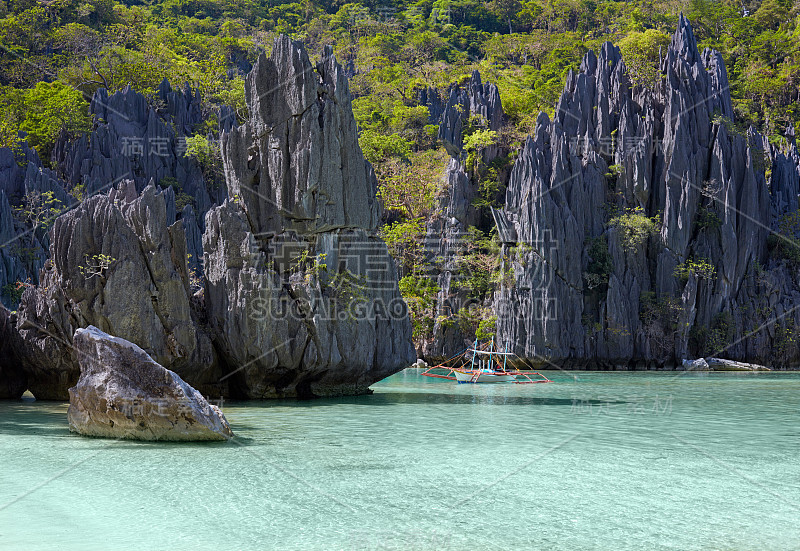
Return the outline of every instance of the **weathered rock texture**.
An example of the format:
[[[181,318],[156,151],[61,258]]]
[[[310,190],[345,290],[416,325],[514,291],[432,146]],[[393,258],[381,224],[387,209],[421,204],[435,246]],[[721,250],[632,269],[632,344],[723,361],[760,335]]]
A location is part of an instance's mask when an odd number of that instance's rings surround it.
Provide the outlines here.
[[[80,378],[75,386],[69,389],[70,403],[68,418],[70,430],[89,436],[143,440],[194,441],[225,440],[234,436],[220,408],[208,403],[199,392],[183,381],[181,377],[152,360],[145,351],[128,341],[111,336],[92,326],[76,331],[73,341],[81,370]]]
[[[346,76],[328,48],[315,68],[301,45],[283,36],[277,39],[270,57],[261,56],[246,81],[246,94],[250,115],[249,122],[222,135],[223,162],[230,200],[209,212],[203,238],[207,281],[206,302],[209,323],[222,358],[236,372],[230,378],[240,394],[253,398],[280,396],[310,396],[364,393],[369,385],[411,364],[415,358],[410,340],[411,328],[397,285],[397,276],[384,244],[375,234],[380,215],[374,172],[361,153]]]
[[[194,384],[206,392],[217,391],[206,386],[220,380],[211,340],[198,328],[193,310],[187,262],[186,240],[182,221],[172,223],[169,211],[172,190],[162,191],[152,185],[137,195],[133,182],[124,182],[105,195],[96,195],[57,219],[52,229],[51,257],[42,272],[40,286],[26,290],[20,303],[18,328],[22,344],[18,346],[18,355],[28,376],[30,390],[39,399],[67,399],[67,389],[78,381],[80,360],[75,356],[71,341],[76,329],[91,325],[142,346],[159,363],[191,379]],[[107,266],[101,266],[101,254],[107,259]]]
[[[139,193],[149,184],[174,187],[184,203],[192,202],[171,215],[170,224],[178,218],[184,218],[187,234],[202,234],[205,213],[215,204],[219,204],[225,197],[225,184],[210,172],[204,175],[202,168],[194,158],[185,155],[187,145],[186,138],[196,134],[210,114],[202,111],[199,93],[186,85],[182,91],[174,90],[165,79],[159,87],[154,100],[150,104],[145,96],[128,87],[111,95],[104,89],[97,90],[92,99],[89,109],[96,122],[94,130],[76,140],[61,140],[57,145],[53,156],[66,176],[68,186],[83,185],[85,194],[106,193],[125,179],[133,181]],[[202,248],[199,240],[189,240],[190,263],[195,270],[201,269]]]
[[[463,145],[463,132],[471,117],[480,117],[485,121],[487,129],[498,131],[503,124],[504,114],[498,89],[494,84],[482,83],[480,74],[476,69],[469,79],[462,85],[454,85],[449,88],[446,101],[442,100],[439,91],[435,88],[429,88],[421,90],[418,95],[419,103],[428,107],[429,115],[432,122],[439,125],[437,137],[441,140],[453,146],[454,150],[460,152]],[[487,154],[492,155],[491,151]]]
[[[725,67],[719,52],[707,50],[700,54],[689,22],[683,16],[661,66],[663,77],[652,93],[631,85],[618,48],[607,42],[598,55],[587,53],[578,73],[570,73],[553,119],[540,114],[535,134],[527,141],[512,172],[500,225],[510,227],[516,234],[515,284],[502,290],[497,302],[499,340],[527,359],[545,359],[562,366],[654,367],[679,365],[683,357],[713,354],[765,364],[798,364],[800,351],[791,337],[800,327],[798,275],[784,260],[768,254],[767,238],[782,214],[796,212],[800,184],[798,155],[794,143],[779,151],[752,130],[744,134],[735,130]],[[661,231],[634,249],[623,247],[620,227],[608,227],[609,210],[641,208],[640,214],[662,217]],[[604,281],[589,277],[594,260],[589,253],[592,237],[606,241],[611,261]],[[706,259],[716,271],[711,279],[692,272],[687,279],[675,276],[675,268],[686,261]],[[770,183],[764,174],[772,164]]]
[[[329,50],[315,69],[300,45],[282,36],[269,59],[263,56],[246,81],[251,120],[236,128],[226,109],[222,145],[230,200],[210,210],[201,224],[190,207],[176,213],[176,190],[144,184],[175,177],[185,192],[193,184],[201,211],[209,205],[197,167],[176,152],[176,136],[188,134],[199,117],[192,94],[172,92],[165,82],[159,91],[163,112],[147,105],[143,97],[129,89],[109,97],[100,91],[91,107],[100,122],[90,138],[60,144],[56,154],[73,184],[82,183],[94,194],[56,220],[49,235],[50,258],[40,273],[40,285],[24,291],[10,351],[18,360],[22,379],[38,399],[66,399],[81,370],[72,337],[76,330],[90,325],[140,346],[155,360],[206,394],[252,398],[367,393],[369,385],[409,365],[414,360],[410,325],[393,264],[376,232],[380,214],[374,173],[360,151],[346,78]],[[166,155],[117,155],[129,140],[143,140],[145,152],[156,144],[166,149]],[[203,259],[207,276],[198,292],[187,256]],[[135,176],[106,190],[101,187],[132,172]],[[12,232],[5,217],[0,218],[2,234]],[[11,379],[4,360],[2,377]]]
[[[449,88],[447,101],[443,103],[437,89],[431,88],[420,91],[419,102],[428,107],[431,121],[439,125],[438,139],[442,140],[451,156],[443,176],[445,193],[440,197],[437,211],[442,214],[429,221],[426,227],[426,256],[434,269],[439,289],[436,308],[438,313],[433,330],[433,337],[421,352],[426,357],[450,356],[464,349],[465,339],[470,339],[472,335],[466,335],[458,323],[451,323],[462,308],[467,308],[475,303],[464,289],[459,289],[459,279],[470,277],[458,263],[465,251],[464,239],[470,226],[478,226],[482,223],[480,210],[473,203],[478,193],[478,187],[467,168],[467,152],[463,151],[463,133],[472,118],[480,117],[484,129],[497,131],[502,127],[504,116],[498,88],[492,84],[482,84],[479,72],[475,71],[463,85],[456,85]],[[504,153],[499,146],[493,145],[482,150],[476,162],[489,163]]]
[[[176,211],[174,198],[168,213],[169,224],[183,218],[186,232],[190,267],[199,274],[202,270],[202,236],[205,213],[214,205],[224,200],[226,191],[222,177],[209,168],[205,174],[196,159],[185,156],[187,137],[194,135],[208,117],[202,110],[199,95],[187,86],[183,91],[173,91],[166,79],[159,87],[152,106],[145,96],[129,88],[110,95],[102,88],[94,94],[89,109],[96,122],[93,131],[76,139],[64,135],[57,141],[52,158],[66,179],[62,180],[56,172],[44,167],[36,152],[23,141],[18,151],[0,147],[0,302],[11,308],[16,306],[13,286],[19,281],[37,284],[39,272],[48,257],[49,237],[45,227],[34,233],[13,217],[12,208],[23,205],[27,194],[51,192],[58,203],[52,206],[60,210],[68,210],[79,202],[66,191],[83,185],[81,193],[84,197],[107,193],[123,181],[133,181],[139,193],[149,184],[173,187],[180,205]],[[235,120],[235,113],[224,108],[220,118],[223,125]]]
[[[200,211],[204,212],[213,204],[205,185],[201,168],[195,160],[185,156],[185,137],[193,135],[207,115],[202,112],[199,94],[187,86],[181,91],[174,91],[165,79],[158,88],[154,105],[149,104],[145,96],[128,87],[111,95],[104,89],[97,90],[92,99],[89,110],[96,120],[95,130],[76,140],[59,142],[54,155],[66,175],[69,185],[85,184],[87,193],[106,192],[122,180],[133,180],[139,192],[152,181],[159,185],[166,179],[174,179],[183,190],[194,198]]]

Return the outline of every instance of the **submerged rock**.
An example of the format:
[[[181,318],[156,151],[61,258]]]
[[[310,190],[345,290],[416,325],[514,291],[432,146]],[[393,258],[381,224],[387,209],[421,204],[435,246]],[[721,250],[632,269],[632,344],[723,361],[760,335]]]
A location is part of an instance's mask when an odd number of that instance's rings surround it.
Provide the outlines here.
[[[770,371],[772,370],[768,367],[756,364],[741,362],[718,358],[711,357],[706,359],[707,364],[709,368],[715,371]]]
[[[215,440],[226,440],[234,435],[219,408],[208,403],[199,392],[186,383],[175,373],[166,369],[151,359],[144,350],[132,343],[109,335],[94,327],[76,330],[73,341],[80,365],[81,375],[77,385],[69,389],[70,401],[68,416],[70,430],[89,436],[144,440],[194,441]]]

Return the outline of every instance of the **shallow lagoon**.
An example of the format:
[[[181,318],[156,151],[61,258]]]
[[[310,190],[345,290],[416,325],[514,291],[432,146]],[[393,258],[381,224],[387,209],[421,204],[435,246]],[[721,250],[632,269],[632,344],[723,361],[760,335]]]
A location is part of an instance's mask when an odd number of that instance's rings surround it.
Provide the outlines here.
[[[233,442],[214,444],[166,444],[88,439],[68,433],[65,403],[0,401],[0,548],[45,549],[781,549],[800,548],[800,373],[545,373],[556,383],[541,385],[464,385],[423,377],[412,368],[375,385],[373,396],[301,402],[224,403],[224,411],[238,437]]]

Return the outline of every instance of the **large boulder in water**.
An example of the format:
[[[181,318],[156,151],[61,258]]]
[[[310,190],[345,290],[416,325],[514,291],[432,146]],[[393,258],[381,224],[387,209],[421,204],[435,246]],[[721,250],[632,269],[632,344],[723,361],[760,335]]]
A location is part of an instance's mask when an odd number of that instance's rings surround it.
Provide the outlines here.
[[[81,375],[77,385],[69,389],[70,403],[68,414],[70,430],[84,435],[141,440],[162,440],[183,441],[224,440],[234,436],[220,408],[210,404],[200,393],[185,382],[175,373],[166,369],[151,359],[144,350],[132,343],[109,335],[94,327],[76,330],[73,341],[80,363]]]

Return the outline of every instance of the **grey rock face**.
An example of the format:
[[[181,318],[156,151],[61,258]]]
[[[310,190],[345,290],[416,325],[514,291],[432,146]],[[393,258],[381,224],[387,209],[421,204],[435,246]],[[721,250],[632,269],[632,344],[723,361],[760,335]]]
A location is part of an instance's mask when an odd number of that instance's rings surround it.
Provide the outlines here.
[[[225,175],[231,197],[238,196],[250,223],[261,232],[278,233],[286,229],[306,234],[345,228],[376,229],[379,217],[379,205],[375,198],[376,182],[372,169],[365,161],[358,145],[356,124],[352,112],[346,77],[329,48],[316,68],[312,65],[301,44],[282,36],[276,39],[273,54],[268,58],[262,54],[246,81],[246,95],[250,111],[249,123],[222,135],[222,146]]]
[[[52,191],[56,199],[60,200],[65,206],[70,204],[69,197],[56,173],[44,166],[36,151],[28,146],[26,141],[22,140],[19,145],[19,151],[13,151],[8,148],[0,148],[0,188],[13,203],[18,203],[27,192],[34,191],[44,192]]]
[[[781,151],[765,142],[765,150],[771,156],[772,174],[770,181],[771,193],[772,219],[776,221],[782,216],[797,211],[798,207],[797,183],[800,178],[800,154],[797,149],[796,144],[792,143],[786,151]]]
[[[75,209],[57,219],[52,229],[51,257],[43,271],[40,287],[26,290],[20,305],[18,327],[22,340],[19,356],[30,381],[30,390],[39,399],[67,399],[67,389],[77,381],[79,369],[71,340],[76,329],[92,325],[142,346],[156,361],[184,375],[205,390],[204,384],[218,381],[220,375],[215,372],[215,358],[210,340],[197,327],[192,314],[187,267],[186,237],[181,222],[168,223],[168,193],[149,186],[139,197],[132,182],[125,182],[105,195],[92,196]]]
[[[76,330],[73,341],[81,369],[80,378],[75,386],[69,389],[70,405],[68,412],[70,430],[88,436],[142,440],[195,441],[226,440],[234,436],[220,408],[208,403],[199,392],[186,383],[175,373],[166,369],[151,359],[144,350],[132,343],[106,334],[95,327]]]
[[[187,136],[192,136],[205,117],[201,111],[199,94],[187,87],[181,91],[173,91],[166,79],[159,87],[154,106],[150,106],[144,96],[129,88],[111,95],[102,89],[94,93],[89,112],[96,118],[94,131],[75,140],[59,139],[52,157],[66,177],[66,181],[61,181],[55,172],[43,166],[36,152],[23,143],[20,151],[15,153],[8,149],[0,149],[0,232],[7,237],[10,231],[18,236],[0,241],[0,298],[5,305],[14,307],[11,293],[3,290],[19,281],[38,283],[38,275],[46,260],[49,244],[47,232],[41,230],[34,235],[13,222],[9,206],[22,204],[24,195],[33,192],[52,192],[63,211],[78,203],[66,190],[78,185],[84,185],[84,195],[105,194],[124,180],[132,180],[140,193],[148,184],[177,185],[184,200],[190,197],[194,204],[179,212],[175,211],[175,198],[168,212],[169,224],[185,217],[184,226],[189,236],[190,265],[198,274],[202,274],[202,246],[200,236],[203,230],[204,215],[212,205],[220,203],[225,198],[225,186],[219,181],[207,186],[201,167],[194,159],[184,156]],[[228,110],[223,110],[222,116],[236,117]]]
[[[150,106],[144,96],[129,87],[111,95],[104,89],[98,90],[92,98],[90,112],[98,122],[93,132],[78,140],[59,143],[54,154],[63,168],[70,184],[85,184],[87,193],[106,192],[122,180],[133,180],[139,192],[152,181],[158,185],[166,178],[174,178],[196,199],[198,208],[204,211],[212,204],[205,188],[200,168],[194,160],[183,156],[184,149],[178,138],[193,135],[195,127],[203,120],[199,95],[188,87],[181,91],[173,91],[166,79],[159,87],[156,99],[158,107]]]
[[[97,90],[92,99],[89,110],[96,120],[95,129],[90,133],[70,142],[62,141],[57,144],[54,155],[66,176],[68,186],[84,185],[87,196],[108,191],[124,180],[132,180],[140,193],[149,183],[162,186],[175,185],[194,202],[193,210],[198,214],[193,220],[199,225],[196,232],[185,224],[189,233],[202,233],[204,215],[212,206],[224,200],[225,190],[221,181],[208,183],[196,159],[185,156],[186,138],[193,136],[204,119],[199,93],[186,86],[182,91],[172,89],[165,79],[159,87],[153,105],[149,105],[145,96],[128,87],[111,95],[104,89]],[[201,269],[202,248],[190,248],[194,269]],[[222,110],[221,117],[229,114],[229,110]],[[173,213],[170,223],[176,220],[177,213]]]
[[[698,51],[689,21],[682,17],[662,65],[663,79],[651,93],[630,84],[619,50],[607,42],[598,55],[587,53],[579,73],[570,74],[552,121],[540,114],[535,134],[527,142],[513,170],[506,197],[506,210],[499,216],[504,233],[517,236],[514,285],[503,289],[497,300],[498,338],[514,347],[517,354],[565,366],[626,367],[677,365],[692,347],[725,346],[716,352],[741,360],[798,362],[800,353],[780,344],[780,332],[799,321],[793,309],[799,294],[786,265],[767,258],[767,236],[780,214],[796,210],[799,181],[795,148],[779,153],[752,130],[746,136],[733,131],[731,104],[725,67],[718,52]],[[629,248],[623,227],[607,225],[614,212],[659,216],[660,232]],[[601,284],[591,277],[591,243],[598,238],[607,244],[610,266]],[[691,273],[687,279],[675,276],[676,266],[703,259],[714,268],[713,278]],[[764,168],[773,163],[771,186],[767,184]],[[775,349],[784,351],[777,360]]]
[[[34,281],[30,270],[44,261],[39,262],[40,257],[39,252],[43,252],[40,242],[33,236],[25,236],[22,229],[18,227],[15,222],[11,207],[8,201],[5,191],[0,190],[0,298],[4,304],[10,307],[14,307],[12,295],[9,291],[15,288],[16,282],[29,280]],[[36,253],[34,266],[27,266],[20,251],[34,240]]]
[[[464,276],[460,272],[459,259],[465,252],[464,240],[468,227],[477,225],[479,218],[478,210],[471,203],[477,191],[476,186],[465,172],[461,162],[455,158],[451,158],[445,170],[444,177],[448,193],[440,199],[440,205],[443,215],[426,223],[426,255],[432,259],[439,259],[438,265],[437,284],[440,289],[436,300],[437,311],[447,315],[457,315],[460,310],[471,305],[466,292],[457,290],[458,278]],[[458,324],[446,323],[438,315],[433,330],[433,340],[423,349],[424,356],[433,358],[453,355],[465,348],[465,339],[471,338],[464,334]]]
[[[428,107],[431,122],[439,125],[438,138],[450,145],[459,153],[463,145],[462,141],[463,131],[471,117],[479,116],[484,120],[488,129],[496,131],[501,128],[504,118],[504,114],[498,88],[493,84],[482,84],[480,74],[476,69],[468,81],[462,86],[454,85],[448,91],[447,100],[443,102],[437,89],[431,88],[420,90],[418,96],[419,103]]]
[[[262,55],[245,81],[250,121],[222,135],[222,152],[230,200],[208,213],[203,238],[207,282],[205,302],[214,342],[233,374],[229,376],[238,393],[246,397],[309,396],[364,393],[369,385],[411,364],[414,360],[410,324],[397,285],[397,276],[384,244],[374,235],[380,215],[374,173],[360,151],[346,76],[328,48],[315,68],[301,45],[283,36],[277,38],[270,58]]]
[[[162,85],[160,96],[168,107],[158,114],[130,89],[110,97],[96,96],[92,111],[102,120],[86,146],[100,150],[88,152],[79,143],[62,146],[61,159],[88,187],[133,168],[142,181],[126,180],[106,193],[95,194],[56,220],[50,234],[50,258],[41,273],[41,285],[26,290],[21,302],[12,352],[20,359],[20,369],[36,398],[64,400],[79,376],[79,357],[71,338],[76,329],[92,325],[142,347],[157,362],[179,374],[204,393],[249,397],[334,395],[366,392],[369,385],[409,365],[414,360],[409,319],[397,286],[397,276],[385,246],[375,235],[379,216],[375,175],[359,149],[346,78],[329,50],[315,69],[300,46],[284,37],[277,41],[272,58],[263,57],[248,79],[251,121],[237,129],[224,122],[223,150],[232,200],[210,211],[203,222],[211,224],[203,235],[191,206],[178,213],[173,188],[139,187],[149,179],[180,176],[181,162],[171,155],[137,164],[114,153],[125,137],[144,136],[145,145],[157,140],[171,151],[176,145],[171,125],[187,133],[194,122],[193,100]],[[188,255],[197,259],[204,255],[208,276],[204,289],[194,292]],[[261,151],[263,155],[242,155],[235,140],[247,142],[244,152]],[[0,230],[4,235],[15,229],[3,221]],[[288,316],[270,309],[288,307]],[[98,159],[91,167],[82,159]],[[292,249],[306,252],[292,257]]]

